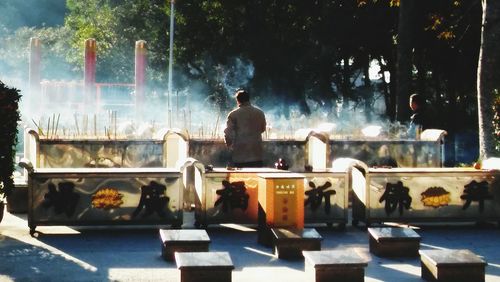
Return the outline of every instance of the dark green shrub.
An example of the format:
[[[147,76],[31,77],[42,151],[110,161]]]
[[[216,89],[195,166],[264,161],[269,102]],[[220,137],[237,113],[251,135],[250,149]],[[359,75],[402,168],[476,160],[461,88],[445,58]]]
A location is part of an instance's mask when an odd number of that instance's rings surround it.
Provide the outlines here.
[[[14,170],[14,166],[15,146],[17,142],[18,122],[20,119],[20,115],[18,105],[21,97],[20,92],[18,89],[8,87],[4,83],[0,81],[0,200],[11,192],[14,186],[14,182],[12,177]]]

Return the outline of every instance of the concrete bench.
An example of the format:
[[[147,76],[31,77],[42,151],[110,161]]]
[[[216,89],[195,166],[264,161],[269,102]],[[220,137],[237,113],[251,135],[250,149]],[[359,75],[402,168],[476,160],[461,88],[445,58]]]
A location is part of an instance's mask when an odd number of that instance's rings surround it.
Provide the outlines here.
[[[165,260],[172,261],[174,260],[174,252],[208,252],[209,250],[210,238],[205,230],[191,230],[187,229],[183,230],[172,230],[160,229],[159,233],[162,245],[162,256]]]
[[[232,272],[234,266],[230,257],[229,253],[225,252],[181,252],[183,253],[175,252],[175,259],[177,267],[180,270],[181,282],[205,282],[209,281],[226,282],[232,282]]]
[[[360,282],[364,281],[364,270],[368,262],[353,251],[354,250],[337,250],[315,251],[303,251],[303,255],[305,259],[305,270],[309,281],[323,282],[332,281],[355,282]]]
[[[485,282],[485,267],[487,263],[469,250],[464,249],[462,250],[420,250],[421,266],[421,277],[425,280],[429,281],[450,282],[468,282],[472,281],[477,282]]]
[[[317,251],[321,250],[321,242],[322,238],[320,234],[313,228],[295,229],[297,228],[270,228],[273,235],[275,250],[276,255],[281,259],[287,259],[302,258],[302,251]]]
[[[378,256],[385,257],[417,257],[420,245],[421,237],[413,230],[409,228],[402,228],[382,227],[380,228],[368,228],[369,236],[369,246],[370,252]]]

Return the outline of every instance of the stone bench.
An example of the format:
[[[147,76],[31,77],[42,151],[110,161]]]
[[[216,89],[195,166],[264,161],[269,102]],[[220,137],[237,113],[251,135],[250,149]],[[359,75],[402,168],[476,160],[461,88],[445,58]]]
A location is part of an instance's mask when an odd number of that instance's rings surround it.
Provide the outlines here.
[[[320,234],[313,228],[295,229],[297,228],[270,228],[273,235],[275,251],[276,255],[281,259],[287,259],[302,258],[302,251],[317,251],[321,250],[321,242],[322,238]]]
[[[209,281],[226,282],[232,282],[232,272],[234,266],[230,257],[229,253],[225,252],[181,252],[183,253],[175,252],[175,259],[177,267],[180,271],[181,282],[205,282]]]
[[[485,267],[487,263],[469,250],[464,249],[462,250],[420,250],[421,266],[421,277],[425,280],[429,281],[450,282],[485,282]]]
[[[369,246],[370,252],[378,256],[385,257],[417,257],[420,245],[421,237],[413,230],[409,228],[402,228],[382,227],[380,228],[368,228],[369,236]]]
[[[303,255],[305,259],[305,270],[309,281],[323,282],[332,281],[355,282],[360,282],[364,281],[364,270],[367,265],[367,260],[362,258],[352,250],[327,250],[323,251],[303,251]]]
[[[162,245],[162,256],[165,260],[172,261],[174,260],[174,252],[208,252],[209,250],[210,238],[205,230],[191,230],[187,229],[183,230],[172,230],[160,229],[159,233]]]

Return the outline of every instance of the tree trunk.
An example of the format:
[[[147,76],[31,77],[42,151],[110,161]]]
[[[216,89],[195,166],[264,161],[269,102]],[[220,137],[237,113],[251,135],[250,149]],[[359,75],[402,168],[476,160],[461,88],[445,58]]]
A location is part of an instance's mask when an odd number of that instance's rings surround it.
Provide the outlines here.
[[[1,199],[0,201],[0,222],[2,221],[4,214],[5,204]]]
[[[481,45],[479,57],[477,80],[477,84],[479,131],[479,153],[481,159],[492,157],[495,152],[495,142],[493,125],[492,123],[494,114],[493,105],[495,92],[500,91],[500,55],[499,51],[500,45],[500,1],[496,0],[482,0],[483,10]]]
[[[343,60],[344,62],[342,70],[342,86],[341,86],[343,98],[344,98],[343,108],[346,109],[347,104],[348,105],[347,101],[351,101],[352,97],[351,84],[351,74],[352,76],[350,65],[350,58],[347,54],[343,56]]]
[[[387,113],[390,118],[391,121],[397,121],[396,117],[397,99],[397,89],[396,85],[395,78],[390,78],[389,87],[389,106],[387,109]],[[396,54],[394,54],[391,59],[388,63],[387,67],[390,74],[395,74],[397,69]]]
[[[363,89],[364,88],[366,96],[364,98],[364,112],[366,116],[366,121],[371,123],[372,119],[373,107],[372,103],[373,99],[373,93],[372,84],[369,76],[370,62],[370,58],[369,54],[364,54],[363,57],[363,65],[364,85]]]
[[[417,48],[415,49],[414,58],[414,63],[416,71],[417,71],[416,86],[418,93],[426,93],[426,86],[427,82],[426,78],[427,74],[427,70],[424,64],[424,60],[425,61],[423,52],[422,48]],[[426,96],[429,100],[433,100],[431,96],[426,95]]]
[[[399,8],[398,31],[397,57],[396,82],[396,120],[403,121],[408,119],[409,111],[408,101],[410,93],[412,62],[412,44],[413,10],[415,5],[414,0],[401,0]]]

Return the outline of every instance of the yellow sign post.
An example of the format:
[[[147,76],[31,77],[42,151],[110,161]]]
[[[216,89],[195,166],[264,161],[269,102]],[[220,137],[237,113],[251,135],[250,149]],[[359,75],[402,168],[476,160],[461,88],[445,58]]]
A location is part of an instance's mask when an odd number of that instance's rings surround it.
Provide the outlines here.
[[[299,229],[304,229],[304,177],[302,174],[290,173],[283,174],[277,173],[264,173],[259,175],[258,195],[259,207],[259,234],[258,242],[267,245],[271,245],[272,240],[270,228],[277,227],[289,227]]]

